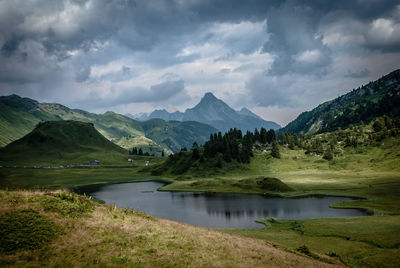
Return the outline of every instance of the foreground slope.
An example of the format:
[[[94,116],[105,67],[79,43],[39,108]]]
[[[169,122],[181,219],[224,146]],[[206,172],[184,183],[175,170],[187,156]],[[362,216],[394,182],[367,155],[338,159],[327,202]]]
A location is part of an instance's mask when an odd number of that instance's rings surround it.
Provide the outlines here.
[[[368,122],[379,116],[385,115],[392,116],[400,116],[400,69],[392,72],[373,82],[371,82],[333,100],[324,103],[320,105],[313,110],[301,113],[296,119],[283,128],[278,131],[281,133],[288,132],[294,134],[298,134],[303,131],[306,134],[311,134],[335,130],[339,128],[346,128],[351,124],[357,124],[361,121]]]
[[[0,161],[3,163],[18,163],[23,165],[23,163],[60,163],[61,160],[69,161],[70,164],[86,163],[94,159],[109,163],[115,158],[121,159],[121,163],[127,153],[127,151],[108,140],[97,131],[91,123],[87,123],[76,121],[48,121],[43,123],[39,123],[34,130],[20,139],[11,143],[0,150]]]
[[[143,213],[127,209],[119,209],[115,207],[96,203],[86,197],[66,192],[36,192],[22,191],[16,192],[0,191],[0,218],[5,220],[0,220],[0,265],[5,267],[20,266],[38,267],[43,266],[51,266],[82,267],[86,266],[167,267],[335,267],[333,265],[317,261],[282,250],[260,240],[222,233],[214,230],[195,227],[189,225],[153,218]],[[19,225],[8,224],[18,219]],[[45,236],[52,232],[52,236]]]

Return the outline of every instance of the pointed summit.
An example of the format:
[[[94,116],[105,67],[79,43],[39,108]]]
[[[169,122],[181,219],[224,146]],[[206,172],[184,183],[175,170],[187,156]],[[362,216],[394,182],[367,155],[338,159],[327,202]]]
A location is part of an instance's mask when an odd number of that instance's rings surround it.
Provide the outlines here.
[[[217,99],[213,93],[211,92],[207,92],[203,97],[203,99]]]
[[[215,102],[219,100],[219,99],[215,97],[216,96],[212,94],[214,93],[208,92],[202,97],[202,98],[199,104],[203,103],[204,104],[214,103]]]
[[[236,128],[240,129],[244,132],[248,130],[254,131],[254,129],[263,127],[268,129],[272,128],[277,129],[281,127],[273,122],[264,120],[244,107],[241,111],[237,111],[232,108],[222,100],[217,98],[212,92],[206,92],[198,104],[192,108],[187,109],[184,113],[179,112],[169,113],[165,110],[161,113],[159,109],[155,111],[150,115],[150,118],[161,118],[168,121],[170,120],[185,121],[195,121],[211,125],[219,130],[224,132],[229,130],[231,128]]]

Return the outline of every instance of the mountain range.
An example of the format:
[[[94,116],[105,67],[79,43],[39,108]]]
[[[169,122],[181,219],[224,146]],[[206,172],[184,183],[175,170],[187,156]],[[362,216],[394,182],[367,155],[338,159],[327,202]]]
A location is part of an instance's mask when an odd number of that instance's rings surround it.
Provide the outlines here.
[[[178,111],[171,113],[163,109],[154,111],[148,115],[142,113],[134,116],[127,114],[137,120],[142,121],[155,118],[159,118],[168,121],[195,121],[210,125],[223,132],[227,131],[231,128],[238,128],[244,132],[248,131],[254,131],[255,128],[259,129],[263,127],[267,129],[279,129],[281,126],[274,122],[270,121],[266,121],[246,108],[242,108],[240,111],[236,111],[220,99],[216,98],[211,92],[205,94],[199,103],[192,108],[186,109],[185,113]]]
[[[133,147],[140,147],[146,152],[159,154],[163,151],[167,154],[178,151],[184,147],[190,148],[195,140],[200,144],[204,143],[208,139],[210,134],[218,131],[211,126],[197,122],[190,121],[188,122],[166,122],[160,119],[154,119],[143,122],[140,122],[119,114],[110,111],[103,114],[97,114],[77,109],[71,109],[58,103],[39,103],[38,101],[27,98],[22,98],[16,95],[0,96],[0,146],[4,146],[11,142],[20,138],[32,131],[39,122],[43,121],[72,120],[93,123],[95,128],[108,139],[128,150]]]
[[[305,134],[313,134],[337,130],[339,128],[345,129],[352,124],[358,124],[362,121],[366,124],[378,117],[385,115],[393,117],[400,115],[400,68],[384,76],[377,80],[352,90],[352,91],[333,100],[323,103],[312,110],[302,113],[285,127],[280,129],[279,133],[287,132],[298,135],[301,131]]]
[[[236,111],[210,93],[206,93],[199,103],[194,107],[183,112],[170,113],[164,110],[156,110],[149,115],[142,114],[140,120],[146,119],[148,121],[137,121],[126,116],[109,111],[103,114],[97,114],[77,109],[71,109],[58,103],[41,103],[35,100],[14,95],[0,97],[0,146],[5,146],[11,142],[21,138],[33,130],[38,123],[42,121],[73,120],[92,123],[97,130],[109,140],[126,149],[134,147],[142,148],[146,152],[158,154],[176,152],[185,147],[190,148],[194,141],[201,145],[208,139],[210,134],[219,131],[225,131],[235,127],[245,131],[263,127],[267,129],[279,129],[279,124],[264,120],[246,108]],[[367,123],[379,116],[387,115],[396,117],[400,115],[400,69],[392,72],[375,81],[371,82],[335,99],[324,103],[310,111],[304,112],[286,126],[278,130],[278,133],[288,132],[294,134],[310,134],[333,131],[339,128],[346,128],[352,124],[358,124],[362,121]]]

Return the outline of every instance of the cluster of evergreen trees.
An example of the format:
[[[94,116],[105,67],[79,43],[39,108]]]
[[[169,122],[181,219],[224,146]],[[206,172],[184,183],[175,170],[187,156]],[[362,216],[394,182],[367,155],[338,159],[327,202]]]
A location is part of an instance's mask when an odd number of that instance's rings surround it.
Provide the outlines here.
[[[199,146],[195,141],[189,153],[184,147],[179,153],[169,155],[169,160],[166,165],[173,168],[175,173],[180,174],[184,172],[192,166],[196,166],[198,161],[201,163],[206,162],[205,166],[214,166],[218,168],[222,168],[224,162],[227,163],[234,161],[238,163],[250,163],[250,160],[253,155],[253,149],[254,145],[272,145],[272,155],[275,157],[279,157],[279,149],[277,145],[275,133],[272,129],[268,131],[264,128],[261,128],[260,131],[256,129],[253,133],[248,131],[243,135],[241,130],[234,128],[223,134],[220,132],[210,135],[210,139],[202,146]]]
[[[149,152],[143,152],[143,151],[140,147],[139,149],[135,147],[132,148],[132,149],[128,151],[129,155],[135,155],[146,156],[150,156]]]
[[[265,144],[268,143],[273,143],[276,139],[275,133],[272,129],[268,131],[264,128],[261,128],[261,130],[255,129],[254,133],[247,131],[244,136],[241,131],[235,128],[231,129],[223,135],[221,132],[210,135],[210,139],[204,145],[204,157],[208,158],[212,158],[216,157],[221,158],[226,162],[230,162],[234,159],[240,163],[249,163],[250,159],[253,155],[252,150],[255,143]],[[197,150],[192,152],[197,155]]]
[[[218,157],[218,159],[223,158],[226,162],[230,162],[234,159],[240,162],[245,163],[249,163],[252,155],[252,149],[253,143],[250,132],[243,136],[241,130],[236,129],[231,129],[223,135],[221,132],[210,135],[210,139],[204,145],[204,158],[211,158]]]

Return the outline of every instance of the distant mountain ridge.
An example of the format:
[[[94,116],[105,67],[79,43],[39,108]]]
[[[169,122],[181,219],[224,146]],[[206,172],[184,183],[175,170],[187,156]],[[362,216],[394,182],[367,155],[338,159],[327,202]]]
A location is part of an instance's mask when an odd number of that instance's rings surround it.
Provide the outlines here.
[[[215,97],[211,92],[206,93],[198,104],[192,108],[186,109],[186,112],[176,112],[170,113],[164,109],[154,111],[147,117],[141,117],[146,119],[159,118],[168,121],[174,120],[175,121],[195,121],[211,125],[223,132],[227,131],[231,128],[236,128],[240,129],[244,132],[248,131],[254,131],[255,127],[259,129],[263,127],[267,129],[279,129],[281,126],[274,122],[270,121],[266,121],[246,108],[243,108],[239,111],[234,110],[221,100]]]
[[[333,100],[321,104],[312,110],[301,113],[298,117],[283,128],[279,130],[279,133],[288,132],[294,134],[298,134],[303,131],[306,134],[311,134],[337,130],[339,128],[346,128],[351,124],[358,124],[362,121],[366,123],[376,118],[384,115],[393,116],[400,116],[400,68],[386,75],[375,81],[371,82],[356,89]]]
[[[147,149],[151,149],[150,153],[156,153],[161,154],[161,151],[168,153],[179,151],[182,147],[191,147],[193,142],[196,141],[200,144],[206,141],[211,133],[215,133],[218,130],[211,126],[196,122],[166,122],[162,120],[155,119],[143,122],[140,122],[119,114],[109,111],[103,114],[97,114],[78,109],[71,109],[63,105],[55,103],[39,103],[38,101],[27,98],[22,98],[18,95],[0,96],[0,146],[3,146],[26,135],[35,128],[36,124],[42,121],[71,120],[93,123],[96,129],[106,138],[127,149],[134,147],[146,146]]]

